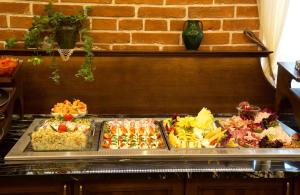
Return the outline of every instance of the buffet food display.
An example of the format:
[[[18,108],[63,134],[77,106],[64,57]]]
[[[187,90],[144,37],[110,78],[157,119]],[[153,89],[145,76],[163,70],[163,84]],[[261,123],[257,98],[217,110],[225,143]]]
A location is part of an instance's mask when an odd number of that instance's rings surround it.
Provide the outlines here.
[[[69,100],[64,100],[64,102],[55,104],[51,110],[54,117],[53,118],[42,121],[42,123],[37,126],[35,131],[31,135],[31,144],[34,151],[46,151],[69,150],[84,150],[87,148],[89,137],[92,133],[93,121],[87,118],[74,118],[76,117],[85,115],[87,111],[87,107],[85,103],[84,103],[79,100],[74,100],[72,104]]]
[[[238,145],[242,147],[263,148],[280,148],[284,147],[289,148],[296,148],[300,147],[300,140],[298,134],[290,136],[285,132],[279,123],[277,115],[270,110],[266,109],[260,110],[257,106],[253,106],[246,102],[241,102],[238,107],[239,112],[239,116],[234,116],[230,118],[226,119],[220,120],[220,123],[223,129],[227,130],[229,137],[233,138]]]
[[[214,117],[210,111],[206,108],[203,108],[196,117],[189,116],[183,117],[176,116],[172,118],[166,119],[163,121],[163,125],[166,131],[168,136],[167,136],[171,146],[175,148],[213,148],[221,146],[235,147],[236,145],[231,138],[228,138],[227,134],[227,130],[216,126]]]
[[[1,57],[0,58],[0,76],[10,76],[16,69],[19,63],[19,60],[17,58],[9,56],[3,56]]]
[[[76,99],[72,102],[68,100],[65,100],[54,105],[54,106],[51,110],[51,114],[55,117],[65,117],[65,115],[71,115],[74,117],[82,117],[86,115],[87,113],[87,105],[79,100],[77,99]]]
[[[87,108],[86,104],[77,99],[72,102],[66,100],[61,103],[57,103],[50,111],[54,117],[49,119],[35,119],[27,131],[12,149],[5,159],[22,160],[40,159],[42,157],[47,159],[66,158],[125,157],[171,157],[176,158],[185,156],[209,158],[216,157],[249,157],[253,158],[260,157],[280,157],[286,155],[300,158],[300,139],[300,135],[291,129],[286,131],[278,120],[278,115],[267,109],[262,109],[257,106],[244,102],[240,103],[237,108],[238,114],[231,117],[223,118],[215,118],[210,110],[206,108],[202,108],[200,112],[195,116],[174,116],[170,118],[94,118],[86,118],[82,117],[87,113]],[[33,151],[20,150],[20,148],[28,148],[30,145]],[[89,145],[93,145],[92,149],[87,149]],[[267,148],[261,151],[260,148]]]
[[[103,136],[101,145],[103,148],[116,149],[148,149],[165,148],[163,137],[160,131],[159,125],[152,119],[129,120],[125,119],[126,120],[121,120],[105,121],[103,125]]]
[[[33,150],[38,151],[64,150],[85,150],[88,144],[88,140],[92,130],[92,120],[88,119],[74,119],[71,121],[66,121],[63,119],[52,118],[54,119],[49,119],[44,121],[31,135],[31,142]]]

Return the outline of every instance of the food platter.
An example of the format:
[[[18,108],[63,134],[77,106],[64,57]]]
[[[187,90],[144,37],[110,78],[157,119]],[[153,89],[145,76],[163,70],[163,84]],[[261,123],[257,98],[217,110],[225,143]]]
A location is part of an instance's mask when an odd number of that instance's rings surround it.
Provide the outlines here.
[[[276,114],[268,110],[263,110],[246,102],[239,103],[238,114],[227,118],[215,118],[209,109],[204,108],[195,116],[175,116],[168,118],[76,118],[72,115],[87,111],[87,106],[79,100],[70,101],[66,100],[62,103],[57,103],[51,111],[57,113],[62,113],[62,116],[48,119],[35,119],[27,130],[6,156],[4,160],[17,160],[66,159],[82,159],[86,158],[103,160],[116,159],[122,160],[127,159],[166,159],[181,160],[189,158],[200,160],[241,159],[284,159],[300,157],[300,135],[279,121]]]
[[[97,159],[102,160],[117,159],[121,160],[128,159],[168,159],[179,160],[186,159],[209,160],[231,160],[262,159],[283,159],[285,160],[295,158],[300,158],[300,148],[205,148],[195,149],[189,148],[168,150],[168,148],[151,150],[147,149],[134,149],[112,150],[106,150],[99,148],[99,140],[94,139],[94,146],[90,150],[82,151],[43,151],[39,152],[31,150],[27,147],[30,146],[30,134],[34,131],[36,127],[40,125],[42,119],[35,119],[27,130],[11,150],[5,157],[5,161],[16,161],[39,160],[43,160],[76,159]],[[112,120],[116,120],[116,118],[93,118],[97,127],[96,129],[100,129],[100,124],[105,121]],[[296,132],[280,122],[280,124],[287,134],[291,135]],[[155,118],[155,120],[161,121],[165,118]]]

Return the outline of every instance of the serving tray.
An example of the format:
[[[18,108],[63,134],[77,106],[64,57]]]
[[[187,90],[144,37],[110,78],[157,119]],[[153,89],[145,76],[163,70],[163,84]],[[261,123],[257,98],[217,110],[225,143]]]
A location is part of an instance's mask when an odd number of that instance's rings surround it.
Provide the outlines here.
[[[118,149],[106,148],[102,147],[102,143],[104,143],[104,136],[105,130],[104,128],[105,124],[109,122],[109,120],[106,120],[101,123],[100,139],[99,150],[114,150],[112,151],[119,150],[123,150],[121,151],[130,150],[159,150],[163,149],[167,150],[169,149],[168,145],[168,141],[167,143],[166,138],[160,124],[160,121],[156,120],[153,121],[155,125],[155,131],[158,131],[159,135],[160,133],[160,138],[158,139],[162,139],[163,143],[164,144],[162,148],[154,148],[146,149],[136,148]],[[136,119],[136,118],[134,119],[129,119],[129,121],[133,121],[131,120],[137,121],[144,120],[148,118],[140,118]],[[120,121],[124,122],[125,119],[117,119]],[[116,120],[115,118],[114,120]],[[110,121],[112,121],[111,119]],[[148,134],[147,136],[149,136]]]
[[[113,160],[124,161],[132,159],[141,160],[147,159],[158,160],[162,159],[183,160],[191,159],[204,161],[209,160],[251,160],[255,159],[266,160],[286,160],[300,158],[300,149],[288,148],[282,148],[278,149],[276,148],[220,148],[182,149],[166,150],[168,149],[157,149],[153,150],[143,149],[136,150],[132,149],[120,150],[98,150],[94,149],[89,151],[57,151],[37,152],[26,149],[30,142],[30,135],[42,119],[35,119],[33,122],[23,135],[5,157],[6,161],[46,160],[71,159],[98,159],[99,161],[104,160]],[[281,124],[284,130],[290,135],[297,133],[282,123]],[[104,121],[116,119],[114,118],[94,118],[94,121],[99,124]],[[161,118],[157,118],[157,120],[162,120]],[[98,145],[99,141],[97,141]]]

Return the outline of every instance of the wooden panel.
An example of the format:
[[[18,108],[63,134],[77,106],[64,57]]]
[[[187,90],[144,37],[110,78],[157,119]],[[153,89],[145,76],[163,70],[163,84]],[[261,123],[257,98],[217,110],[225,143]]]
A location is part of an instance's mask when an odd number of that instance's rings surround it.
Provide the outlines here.
[[[0,195],[42,195],[40,194],[47,195],[66,195],[70,194],[70,189],[66,188],[64,188],[64,183],[60,182],[48,181],[43,181],[43,182],[35,180],[30,180],[30,182],[24,180],[22,181],[14,181],[10,180],[10,181],[1,182],[0,187]]]
[[[247,100],[255,104],[267,106],[272,108],[274,103],[274,89],[267,83],[261,70],[259,59],[255,57],[216,57],[198,56],[194,57],[188,56],[143,56],[114,56],[96,57],[94,61],[95,67],[95,82],[84,82],[83,80],[73,77],[83,59],[78,57],[74,57],[66,63],[58,61],[61,65],[62,75],[61,84],[57,86],[49,79],[50,71],[46,65],[33,66],[25,63],[23,67],[24,79],[24,89],[25,113],[49,113],[52,105],[58,101],[68,99],[79,98],[88,104],[89,113],[106,114],[162,114],[185,113],[196,113],[204,106],[208,107],[214,112],[235,112],[235,107],[240,101]],[[49,63],[50,59],[46,59],[45,64]]]
[[[242,195],[240,194],[247,195],[271,195],[269,194],[276,195],[281,195],[286,194],[286,182],[283,180],[266,180],[268,179],[261,180],[259,179],[253,180],[247,179],[249,180],[214,180],[208,181],[200,180],[188,181],[186,188],[186,195]]]
[[[82,191],[78,190],[75,190],[75,194],[92,195],[184,195],[184,182],[181,180],[164,180],[162,181],[158,179],[154,180],[155,179],[149,180],[140,180],[142,179],[136,180],[129,179],[127,180],[115,180],[97,181],[79,182],[82,186]]]

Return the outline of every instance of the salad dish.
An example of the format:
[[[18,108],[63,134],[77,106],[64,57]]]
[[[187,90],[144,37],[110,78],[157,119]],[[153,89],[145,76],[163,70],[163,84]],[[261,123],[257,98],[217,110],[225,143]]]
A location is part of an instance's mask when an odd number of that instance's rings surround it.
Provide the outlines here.
[[[33,150],[37,151],[66,150],[84,150],[87,148],[89,136],[92,134],[93,125],[92,120],[88,119],[73,119],[67,121],[63,119],[54,118],[48,119],[43,121],[31,135],[31,143]]]
[[[57,117],[65,117],[65,115],[71,115],[76,118],[85,116],[87,113],[87,105],[81,101],[77,99],[76,99],[72,102],[68,100],[65,100],[62,102],[55,104],[51,111],[52,116]]]
[[[122,120],[112,120],[103,122],[102,128],[102,132],[101,147],[105,149],[151,149],[164,148],[166,147],[159,125],[152,119],[143,119],[129,120],[126,119]]]

